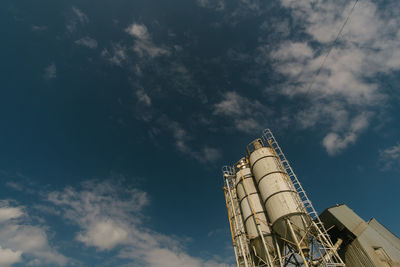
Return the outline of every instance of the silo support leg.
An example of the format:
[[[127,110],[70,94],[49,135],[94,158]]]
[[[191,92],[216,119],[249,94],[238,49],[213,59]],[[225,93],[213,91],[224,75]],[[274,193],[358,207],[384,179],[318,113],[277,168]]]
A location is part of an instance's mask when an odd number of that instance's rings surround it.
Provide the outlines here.
[[[302,250],[300,244],[294,231],[291,223],[289,219],[286,220],[286,221],[291,233],[294,240],[298,248],[298,250],[303,260],[304,266],[304,267],[308,267],[309,266]]]
[[[280,250],[275,234],[273,234],[273,241],[275,245],[275,249],[276,249],[279,261],[279,265],[280,267],[284,267],[283,264],[282,260],[282,256]]]

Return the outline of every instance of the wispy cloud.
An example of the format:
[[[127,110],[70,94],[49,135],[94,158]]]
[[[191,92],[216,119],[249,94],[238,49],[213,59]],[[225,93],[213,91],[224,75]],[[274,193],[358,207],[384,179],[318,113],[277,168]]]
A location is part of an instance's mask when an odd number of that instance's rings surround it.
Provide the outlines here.
[[[374,109],[384,103],[386,95],[380,90],[380,84],[374,79],[377,75],[388,74],[400,68],[400,31],[398,27],[400,20],[394,12],[388,12],[389,8],[395,8],[390,4],[379,7],[371,1],[360,1],[356,7],[339,40],[333,48],[317,79],[315,76],[327,52],[331,47],[339,29],[352,8],[354,2],[339,1],[318,2],[282,0],[281,5],[290,11],[294,20],[299,24],[304,25],[304,32],[308,37],[300,41],[288,40],[281,43],[273,50],[259,48],[258,62],[265,62],[272,60],[274,69],[286,80],[281,86],[280,93],[294,99],[305,96],[310,102],[304,105],[300,105],[303,109],[295,119],[304,127],[311,127],[317,124],[324,124],[330,128],[322,143],[331,155],[339,153],[355,142],[360,134],[367,128],[374,115]]]
[[[202,163],[212,163],[219,159],[222,155],[219,149],[211,147],[206,145],[199,148],[195,149],[189,145],[190,142],[194,137],[189,134],[182,126],[181,124],[175,121],[171,121],[166,117],[162,118],[164,124],[171,133],[175,141],[175,145],[178,150],[183,153],[188,155]]]
[[[29,216],[26,212],[24,207],[12,205],[7,201],[1,201],[0,206],[0,266],[9,266],[15,263],[24,262],[28,265],[37,266],[41,266],[49,264],[59,266],[65,266],[69,260],[49,244],[48,236],[46,232],[46,226],[33,225]]]
[[[0,210],[0,223],[2,223],[9,220],[21,217],[23,214],[21,208],[13,207],[9,207],[6,202],[3,202],[1,207]]]
[[[44,69],[44,78],[48,80],[53,79],[55,79],[57,76],[57,69],[55,63],[52,63]]]
[[[368,114],[363,113],[353,118],[352,122],[346,123],[349,127],[346,131],[344,135],[341,136],[335,132],[331,132],[325,136],[322,142],[327,151],[331,155],[335,155],[341,152],[349,145],[355,143],[360,133],[369,126],[369,121]]]
[[[39,32],[44,31],[48,29],[48,27],[43,25],[41,26],[37,25],[33,25],[32,27],[32,31],[36,31]]]
[[[118,66],[122,66],[122,65],[128,58],[127,52],[127,48],[124,46],[120,44],[113,44],[112,42],[110,50],[105,48],[102,52],[101,55],[107,60],[111,63]]]
[[[87,36],[75,41],[75,44],[82,46],[84,46],[93,49],[97,48],[98,43],[97,42],[96,40],[90,37]]]
[[[129,217],[133,214],[139,215],[140,210],[148,203],[148,199],[147,194],[136,189],[128,190],[114,186],[109,182],[97,184],[94,180],[84,183],[81,193],[69,187],[62,192],[53,192],[48,195],[49,201],[63,209],[66,218],[80,226],[82,230],[76,235],[76,239],[88,246],[93,246],[103,250],[109,250],[120,244],[125,244],[129,241],[128,236],[130,225],[138,223],[139,218],[133,217]],[[123,195],[127,199],[122,199]]]
[[[89,20],[86,14],[83,12],[78,8],[74,6],[73,5],[72,10],[76,16],[79,21],[79,22],[84,23],[88,22]]]
[[[154,44],[146,26],[142,24],[134,23],[128,27],[124,30],[131,36],[135,37],[135,41],[133,49],[138,55],[142,57],[146,55],[150,56],[152,58],[162,55],[169,55],[170,51],[165,47],[158,46]]]
[[[143,207],[149,204],[149,196],[141,190],[129,188],[117,182],[106,181],[102,182],[94,181],[86,181],[80,189],[69,187],[62,191],[51,192],[48,196],[50,202],[63,209],[65,218],[78,225],[81,230],[76,235],[76,239],[87,246],[97,248],[100,252],[114,250],[120,259],[130,260],[133,265],[156,267],[174,266],[199,267],[217,266],[224,267],[229,265],[211,260],[192,257],[185,252],[181,240],[156,232],[144,224],[142,211]]]
[[[38,187],[33,181],[31,178],[19,172],[14,173],[10,173],[5,171],[0,171],[0,180],[3,180],[4,184],[10,189],[29,194],[34,194],[38,191]]]
[[[197,4],[201,7],[213,9],[219,11],[221,11],[225,9],[225,1],[223,0],[196,0]]]
[[[400,143],[399,143],[395,145],[379,151],[379,161],[382,167],[382,169],[386,171],[391,170],[398,168],[399,165],[400,167]]]
[[[140,89],[136,91],[136,97],[137,97],[139,102],[143,103],[146,106],[151,106],[151,99],[147,93],[143,90],[140,90]]]
[[[236,25],[242,21],[246,20],[250,17],[259,17],[264,14],[269,10],[271,6],[274,6],[275,2],[268,1],[252,0],[236,0],[232,1],[220,0],[196,0],[197,5],[201,7],[206,8],[218,12],[222,19],[223,23],[231,25]],[[218,27],[222,25],[213,24]]]
[[[242,132],[248,133],[260,130],[264,127],[261,121],[269,113],[265,107],[257,100],[250,100],[249,98],[242,96],[235,92],[232,91],[224,93],[222,100],[214,105],[213,110],[214,115],[220,116],[227,117],[232,124],[230,126]]]
[[[67,30],[72,33],[73,32],[75,31],[78,25],[82,25],[88,23],[89,21],[89,19],[87,15],[77,7],[73,6],[72,9],[72,16],[70,20],[68,22],[66,26]]]

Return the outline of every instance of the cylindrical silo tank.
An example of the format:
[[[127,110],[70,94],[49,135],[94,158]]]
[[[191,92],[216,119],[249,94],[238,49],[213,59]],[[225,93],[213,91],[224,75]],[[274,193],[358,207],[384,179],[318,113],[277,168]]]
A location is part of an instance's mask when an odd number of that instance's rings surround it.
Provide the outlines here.
[[[271,232],[262,203],[253,178],[247,159],[242,159],[236,166],[236,190],[245,228],[250,241],[250,246],[255,248],[257,255],[267,262],[269,261],[267,253],[269,253],[270,258],[273,258],[275,254]],[[264,237],[261,237],[260,231]],[[262,243],[264,238],[265,244]],[[267,250],[266,252],[265,246]]]
[[[294,244],[299,243],[300,248],[305,255],[308,255],[309,245],[308,238],[304,238],[309,224],[309,218],[305,212],[304,206],[299,197],[288,174],[284,169],[278,156],[272,147],[264,147],[259,139],[253,142],[253,151],[249,151],[250,154],[249,159],[252,171],[264,205],[268,218],[272,225],[272,229],[279,235]]]

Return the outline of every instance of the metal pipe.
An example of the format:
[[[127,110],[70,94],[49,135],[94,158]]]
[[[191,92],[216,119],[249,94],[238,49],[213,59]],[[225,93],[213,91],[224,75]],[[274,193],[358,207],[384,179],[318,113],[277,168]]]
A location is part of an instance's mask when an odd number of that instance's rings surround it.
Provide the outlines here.
[[[313,220],[312,222],[315,228],[316,227],[318,232],[320,232],[319,237],[323,236],[322,237],[322,238],[325,242],[331,248],[333,248],[333,252],[337,259],[339,259],[340,263],[344,264],[343,263],[343,262],[339,255],[338,256],[337,250],[334,246],[337,244],[333,245],[330,239],[327,239],[325,235]],[[323,245],[322,239],[321,242]]]
[[[259,231],[261,236],[262,242],[266,251],[267,256],[268,260],[269,263],[271,267],[273,267],[273,263],[271,259],[270,253],[266,244],[266,242],[264,238],[264,236],[260,228],[259,223],[257,225],[258,231]]]
[[[326,254],[322,256],[318,259],[313,261],[313,265],[315,265],[320,264],[323,260],[323,262],[330,261],[330,260],[332,256],[339,247],[343,242],[343,240],[339,238],[338,238],[337,242],[334,244],[333,251],[332,249],[325,253]]]
[[[245,255],[245,250],[243,246],[242,241],[239,235],[239,244],[241,248],[245,264],[245,267],[249,267],[247,259],[247,255]],[[230,198],[233,207],[233,201],[232,194],[230,190],[229,185],[228,186],[228,194]],[[234,207],[232,210],[235,218],[237,218],[236,212]],[[235,220],[236,224],[236,228],[239,229],[237,220]]]
[[[286,219],[286,222],[289,228],[293,238],[298,248],[298,250],[303,260],[304,266],[307,267],[309,266],[303,252],[299,242],[289,219]]]
[[[272,237],[276,248],[275,248],[277,252],[279,260],[279,263],[280,267],[284,267],[283,265],[281,251],[280,253],[279,245],[277,241],[276,235],[274,233]]]
[[[234,232],[232,224],[230,210],[229,211],[229,206],[227,196],[226,190],[228,190],[224,187],[223,189],[226,202],[226,204],[228,215],[229,223],[231,232],[232,240],[233,245],[235,253],[235,257],[237,264],[237,266],[239,266],[239,262],[238,255],[237,247],[236,245]]]

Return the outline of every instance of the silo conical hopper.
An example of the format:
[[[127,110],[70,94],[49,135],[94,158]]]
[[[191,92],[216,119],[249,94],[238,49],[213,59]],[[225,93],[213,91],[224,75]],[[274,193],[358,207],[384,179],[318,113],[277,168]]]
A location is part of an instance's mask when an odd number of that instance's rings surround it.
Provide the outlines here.
[[[258,192],[255,185],[253,176],[252,176],[247,159],[242,159],[235,165],[236,173],[236,190],[243,219],[247,234],[250,241],[250,246],[255,249],[257,256],[263,259],[264,262],[271,262],[275,254],[274,249],[274,245],[271,233],[271,230],[268,224],[264,209]],[[272,262],[270,266],[274,266]]]
[[[289,241],[296,250],[300,250],[307,257],[309,248],[309,241],[305,236],[310,221],[308,216],[305,211],[304,206],[290,179],[274,149],[271,147],[264,147],[260,139],[258,139],[252,142],[252,151],[248,150],[250,165],[268,217],[272,225],[272,229],[282,238]]]

